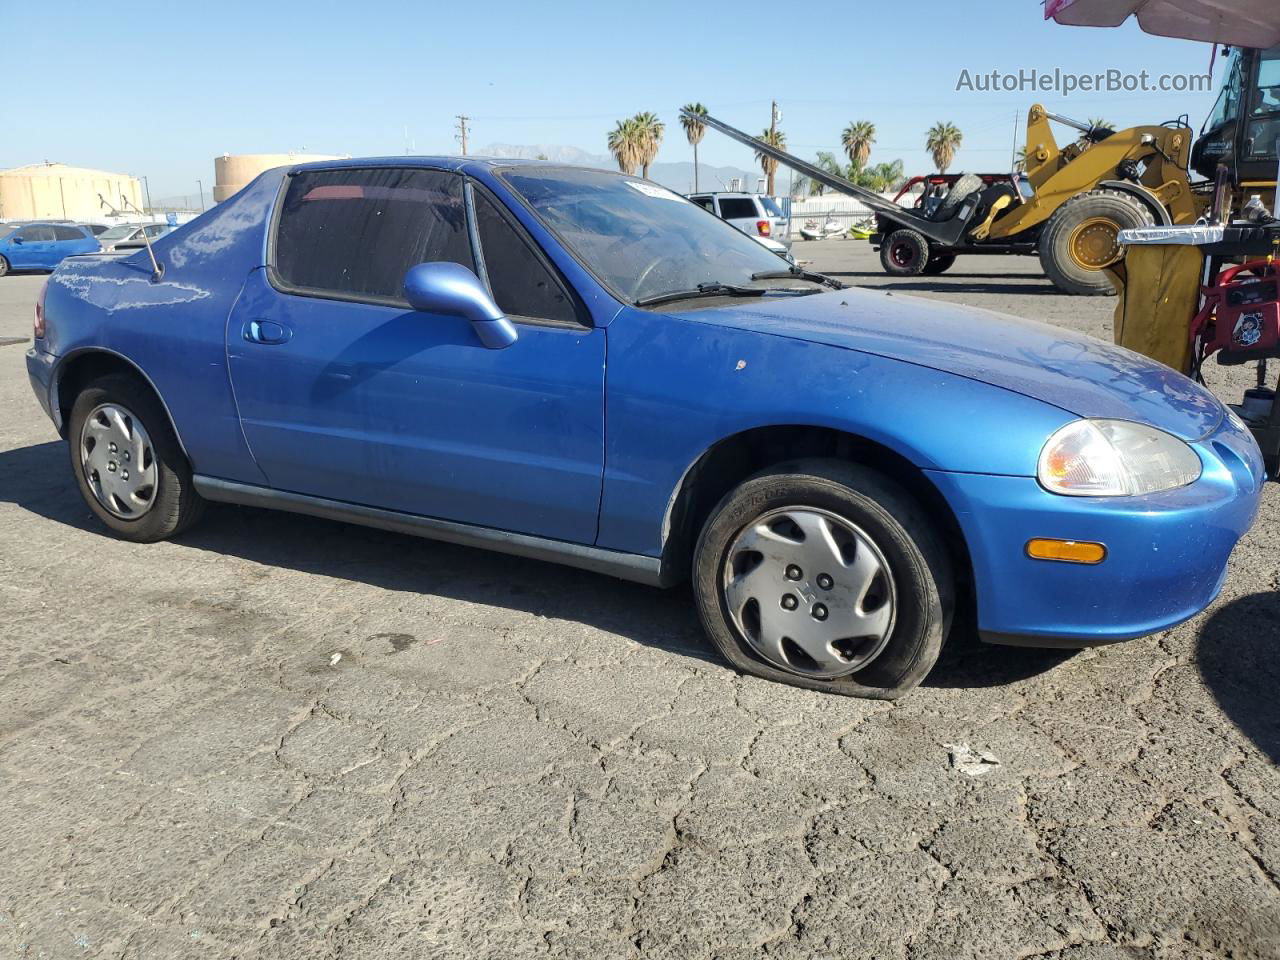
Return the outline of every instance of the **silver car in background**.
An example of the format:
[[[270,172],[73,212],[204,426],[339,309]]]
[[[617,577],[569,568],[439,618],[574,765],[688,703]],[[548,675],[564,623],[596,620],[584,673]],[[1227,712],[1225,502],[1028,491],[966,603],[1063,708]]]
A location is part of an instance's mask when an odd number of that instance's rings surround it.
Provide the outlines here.
[[[733,225],[788,261],[794,262],[790,252],[792,241],[789,228],[789,221],[776,199],[770,196],[740,192],[690,193],[689,199]]]
[[[148,240],[155,241],[169,232],[172,228],[166,224],[159,223],[149,224],[123,224],[111,227],[97,237],[104,252],[142,248]]]

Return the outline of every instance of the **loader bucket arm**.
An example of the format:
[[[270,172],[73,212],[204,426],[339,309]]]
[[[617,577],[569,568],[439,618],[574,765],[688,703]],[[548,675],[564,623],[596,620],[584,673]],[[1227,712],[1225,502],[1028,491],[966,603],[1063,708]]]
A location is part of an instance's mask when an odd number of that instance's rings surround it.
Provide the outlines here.
[[[965,231],[966,223],[957,218],[941,222],[930,221],[872,191],[857,185],[733,127],[707,114],[695,114],[681,109],[681,114],[721,133],[761,154],[771,157],[780,163],[834,190],[859,200],[876,213],[916,230],[932,241],[947,246],[956,246]]]

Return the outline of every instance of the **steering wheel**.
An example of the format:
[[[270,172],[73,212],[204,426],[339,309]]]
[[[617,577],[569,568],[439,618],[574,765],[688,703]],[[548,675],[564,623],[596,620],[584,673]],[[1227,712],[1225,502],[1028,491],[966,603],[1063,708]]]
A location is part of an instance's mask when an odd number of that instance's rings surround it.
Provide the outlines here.
[[[665,253],[659,255],[642,269],[638,275],[634,288],[638,292],[642,290],[651,273],[660,265],[669,261],[676,261],[684,258],[671,254]]]

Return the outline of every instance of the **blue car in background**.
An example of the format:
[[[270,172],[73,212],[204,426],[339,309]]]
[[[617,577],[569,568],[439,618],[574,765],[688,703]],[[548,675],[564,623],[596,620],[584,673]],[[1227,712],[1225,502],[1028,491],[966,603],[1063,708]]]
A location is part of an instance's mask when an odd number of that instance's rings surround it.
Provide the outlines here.
[[[1199,612],[1218,594],[1233,547],[1253,522],[1265,477],[1250,431],[1207,390],[1175,372],[1115,346],[1061,329],[911,297],[856,289],[786,264],[741,232],[684,198],[634,176],[533,162],[393,157],[309,164],[269,171],[213,210],[135,254],[76,258],[56,270],[42,295],[28,368],[34,392],[64,438],[81,496],[103,524],[125,539],[151,542],[183,532],[211,500],[298,512],[555,561],[663,587],[688,580],[708,637],[736,669],[838,694],[893,698],[917,685],[935,663],[957,608],[971,613],[981,637],[992,642],[1070,647],[1121,640],[1162,630]]]
[[[51,270],[58,266],[64,258],[73,255],[98,252],[102,248],[89,228],[72,224],[38,223],[0,225],[0,277],[14,270]]]

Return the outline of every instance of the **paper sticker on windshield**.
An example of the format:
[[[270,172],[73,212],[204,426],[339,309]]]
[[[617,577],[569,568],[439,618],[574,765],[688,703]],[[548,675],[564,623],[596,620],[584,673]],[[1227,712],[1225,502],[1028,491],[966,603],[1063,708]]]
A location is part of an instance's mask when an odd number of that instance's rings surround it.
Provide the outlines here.
[[[645,195],[657,198],[680,201],[684,199],[678,195],[665,189],[652,184],[641,181],[631,180],[626,181],[629,186]]]

